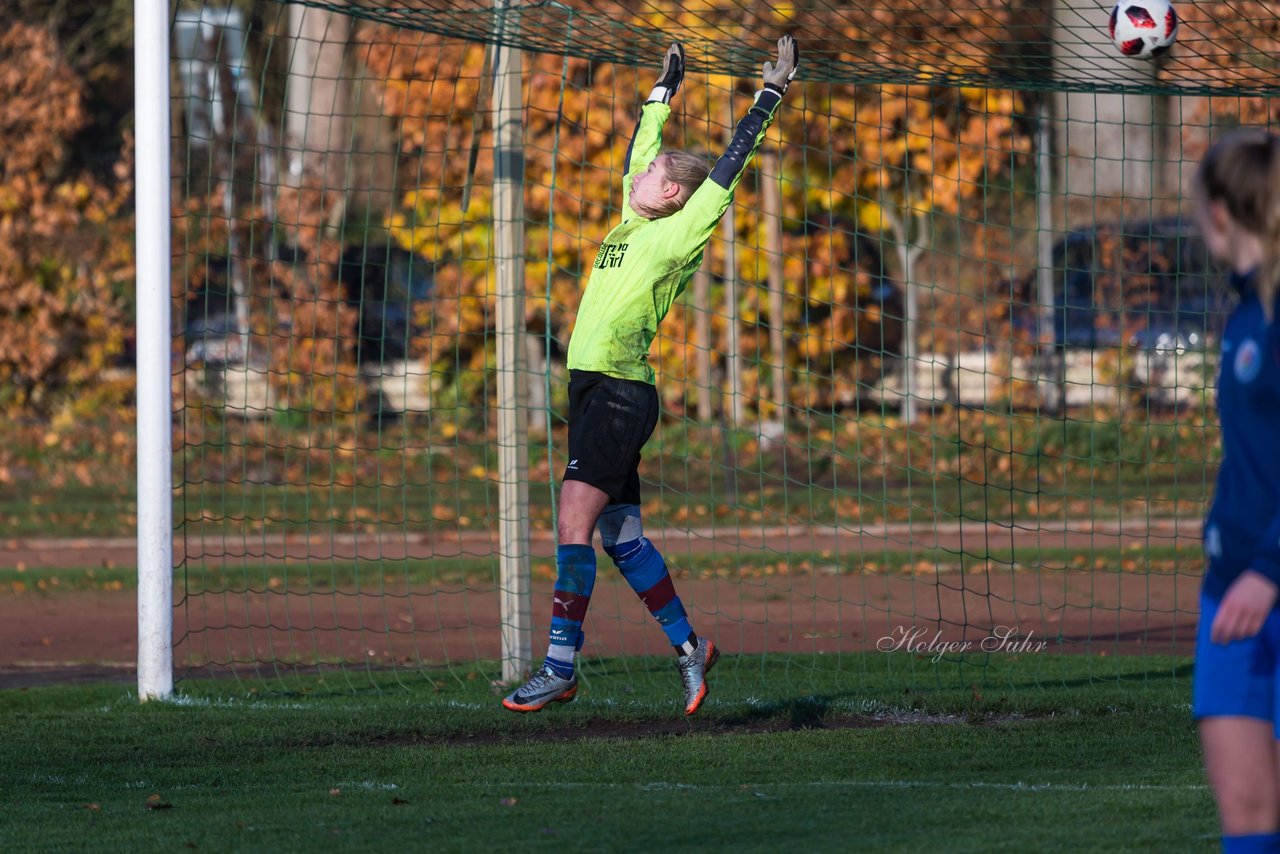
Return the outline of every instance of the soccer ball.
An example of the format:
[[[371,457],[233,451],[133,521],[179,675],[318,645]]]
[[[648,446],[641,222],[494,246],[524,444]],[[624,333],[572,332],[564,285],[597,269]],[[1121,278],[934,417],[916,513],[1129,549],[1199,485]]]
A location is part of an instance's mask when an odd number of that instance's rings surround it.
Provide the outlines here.
[[[1127,57],[1149,59],[1165,54],[1174,42],[1179,22],[1177,14],[1169,0],[1119,0],[1113,8],[1110,16],[1109,29],[1110,35],[1118,50]]]

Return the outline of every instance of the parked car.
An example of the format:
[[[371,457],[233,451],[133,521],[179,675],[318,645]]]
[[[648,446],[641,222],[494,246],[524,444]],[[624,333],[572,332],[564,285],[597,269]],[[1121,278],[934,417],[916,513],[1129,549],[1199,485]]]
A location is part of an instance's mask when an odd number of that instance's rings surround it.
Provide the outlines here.
[[[802,325],[808,327],[826,323],[838,309],[855,316],[854,329],[846,348],[860,357],[889,358],[901,356],[905,311],[903,290],[889,275],[879,241],[852,222],[840,218],[818,216],[805,222],[806,236],[825,243],[830,235],[836,238],[831,243],[842,248],[828,261],[820,259],[820,253],[811,253],[810,266],[821,265],[825,269],[809,271],[811,275],[862,277],[866,284],[853,290],[852,300],[842,305],[828,301],[806,301],[803,308]],[[829,262],[835,270],[825,268]]]
[[[408,358],[410,338],[422,331],[414,322],[415,306],[430,299],[433,288],[433,268],[427,260],[398,246],[384,244],[351,245],[342,253],[336,276],[342,283],[347,304],[359,310],[357,358],[360,364],[384,364]]]
[[[1188,220],[1173,217],[1096,225],[1070,232],[1053,245],[1053,342],[1060,348],[1098,349],[1125,346],[1145,351],[1163,352],[1205,349],[1220,336],[1234,299],[1225,282],[1225,271],[1211,260],[1203,243]],[[1014,285],[1010,315],[1015,334],[1034,341],[1040,340],[1041,311],[1039,306],[1037,273],[1032,272]]]
[[[200,363],[215,365],[237,364],[243,360],[238,340],[236,316],[236,297],[233,290],[231,264],[229,257],[218,255],[204,256],[188,264],[186,272],[194,286],[189,288],[183,319],[186,359],[189,364]]]
[[[347,246],[332,274],[341,282],[345,303],[358,310],[356,357],[361,365],[376,365],[407,358],[410,338],[421,331],[413,324],[414,307],[431,297],[433,281],[431,264],[427,260],[396,246],[374,244]],[[190,287],[183,320],[188,363],[202,362],[208,365],[236,364],[241,361],[236,322],[236,304],[230,260],[226,256],[209,255],[190,266],[187,273],[194,286]],[[279,247],[277,257],[290,258],[288,247]]]

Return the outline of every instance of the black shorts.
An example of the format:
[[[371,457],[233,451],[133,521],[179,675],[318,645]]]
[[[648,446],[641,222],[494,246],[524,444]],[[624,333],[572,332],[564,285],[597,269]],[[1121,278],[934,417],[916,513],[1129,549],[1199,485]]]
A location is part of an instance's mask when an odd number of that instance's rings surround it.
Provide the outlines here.
[[[605,492],[614,504],[640,504],[639,468],[640,452],[656,427],[659,411],[659,403],[655,387],[649,383],[615,378],[601,373],[573,370],[570,374],[569,392],[568,459],[563,479],[585,482]]]

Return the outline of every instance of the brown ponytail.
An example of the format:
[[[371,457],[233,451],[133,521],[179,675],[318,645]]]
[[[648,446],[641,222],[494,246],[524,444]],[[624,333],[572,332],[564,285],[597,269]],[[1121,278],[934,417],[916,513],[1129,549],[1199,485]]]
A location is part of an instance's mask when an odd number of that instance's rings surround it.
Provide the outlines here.
[[[1208,200],[1222,202],[1233,220],[1246,230],[1260,237],[1263,245],[1263,260],[1257,275],[1256,289],[1268,322],[1272,321],[1277,294],[1280,293],[1280,137],[1262,130],[1240,129],[1224,135],[1211,146],[1201,162],[1197,176],[1198,183]]]

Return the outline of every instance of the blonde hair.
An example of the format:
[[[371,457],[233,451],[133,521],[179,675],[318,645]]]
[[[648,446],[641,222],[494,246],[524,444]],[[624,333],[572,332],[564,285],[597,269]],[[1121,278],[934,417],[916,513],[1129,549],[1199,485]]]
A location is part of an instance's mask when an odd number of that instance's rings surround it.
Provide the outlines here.
[[[1257,277],[1256,288],[1268,322],[1272,321],[1277,294],[1280,290],[1280,137],[1265,131],[1254,129],[1239,129],[1223,136],[1212,145],[1202,159],[1197,174],[1197,181],[1207,200],[1222,202],[1233,220],[1243,228],[1261,238],[1263,246],[1263,260]]]
[[[692,152],[674,150],[661,152],[658,156],[665,158],[665,174],[666,180],[681,187],[681,193],[656,209],[649,212],[656,218],[668,216],[681,209],[692,195],[710,174],[711,166],[707,158]]]

